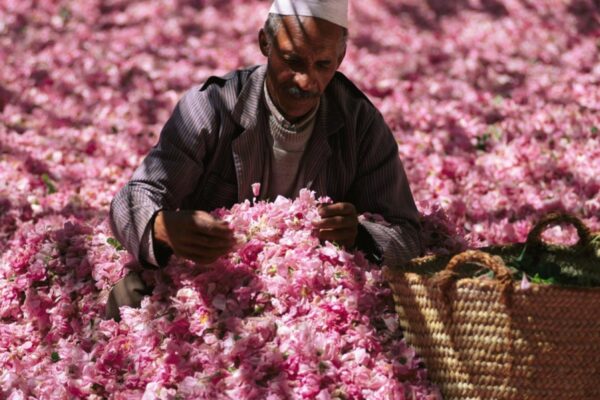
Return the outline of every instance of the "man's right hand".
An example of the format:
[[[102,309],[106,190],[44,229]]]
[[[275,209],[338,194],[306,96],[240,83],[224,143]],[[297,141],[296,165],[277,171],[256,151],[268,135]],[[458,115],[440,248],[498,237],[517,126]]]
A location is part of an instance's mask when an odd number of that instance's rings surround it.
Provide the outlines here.
[[[201,211],[168,211],[164,210],[158,212],[154,221],[153,229],[154,239],[170,247],[175,254],[202,264],[209,264],[215,261],[221,256],[228,254],[233,248],[236,242],[233,231],[225,221],[218,220],[208,213]]]

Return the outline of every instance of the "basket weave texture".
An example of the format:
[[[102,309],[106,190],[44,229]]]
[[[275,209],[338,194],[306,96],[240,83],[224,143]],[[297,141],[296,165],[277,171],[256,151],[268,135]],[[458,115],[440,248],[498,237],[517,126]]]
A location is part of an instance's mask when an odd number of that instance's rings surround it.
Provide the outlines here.
[[[386,269],[385,274],[393,291],[398,315],[407,342],[414,347],[423,359],[433,381],[440,387],[445,399],[600,399],[600,285],[594,286],[595,279],[587,277],[584,281],[591,284],[587,287],[531,284],[523,287],[520,281],[515,281],[503,260],[522,253],[524,245],[510,245],[486,249],[502,256],[480,251],[468,251],[452,257],[434,256],[415,259],[400,269]],[[553,251],[549,258],[561,265],[561,272],[581,278],[576,259],[586,259],[582,264],[586,270],[597,267],[600,272],[600,257],[590,250],[589,244],[596,237],[579,228],[580,242],[561,256],[561,248],[532,246],[536,251]],[[473,272],[484,267],[494,272],[493,279],[472,278]],[[571,221],[568,216],[553,216],[540,222],[545,226],[555,222]],[[543,229],[535,229],[537,238]]]

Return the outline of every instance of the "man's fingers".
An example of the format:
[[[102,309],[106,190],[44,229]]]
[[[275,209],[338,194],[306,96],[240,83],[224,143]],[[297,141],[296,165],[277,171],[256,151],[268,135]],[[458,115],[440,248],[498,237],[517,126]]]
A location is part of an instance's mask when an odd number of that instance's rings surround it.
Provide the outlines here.
[[[319,208],[319,214],[322,218],[326,218],[334,216],[339,216],[348,215],[346,216],[356,215],[356,210],[353,204],[349,203],[339,202],[341,203],[337,203],[325,205],[321,205]]]
[[[352,244],[354,241],[358,230],[350,228],[345,229],[327,230],[320,230],[318,234],[319,239],[324,240],[339,242],[343,242],[350,241]]]
[[[210,221],[203,218],[194,218],[195,226],[195,232],[207,236],[211,236],[221,238],[228,238],[233,237],[233,231],[226,222],[214,220]]]
[[[358,231],[358,219],[355,207],[350,203],[337,203],[333,204],[320,206],[319,213],[322,219],[313,225],[319,230],[318,235],[319,239],[338,243],[344,246],[353,246],[355,242]]]
[[[229,253],[232,249],[231,247],[223,248],[202,248],[191,246],[184,246],[178,249],[175,253],[179,256],[183,257],[190,260],[205,264],[214,262],[220,257],[225,255]]]
[[[214,257],[219,257],[225,255],[229,253],[233,250],[233,246],[214,248],[208,248],[193,246],[181,246],[175,254],[188,258],[195,258],[204,256],[213,258]]]
[[[218,260],[219,257],[209,257],[201,255],[190,255],[186,256],[182,255],[182,257],[202,265],[205,265],[213,263]]]
[[[189,236],[182,240],[182,244],[184,244],[187,246],[192,246],[196,248],[228,248],[233,247],[236,243],[235,237],[233,236],[226,238],[211,236],[206,236],[202,234],[190,234]]]
[[[179,247],[179,252],[185,252],[191,254],[206,254],[210,256],[215,255],[222,255],[227,253],[233,249],[235,243],[224,243],[220,245],[213,247],[208,247],[200,245],[197,242],[189,241],[187,242],[183,242]]]
[[[315,223],[314,226],[320,229],[342,229],[356,227],[358,223],[357,217],[339,216],[331,217],[325,218]]]
[[[176,255],[204,264],[212,263],[222,256],[231,252],[235,245],[234,232],[225,221],[218,220],[210,214],[203,211],[185,211],[161,211],[155,219],[154,234],[156,239],[165,243],[171,248]]]
[[[323,231],[323,233],[319,234],[320,240],[332,242],[347,248],[351,248],[354,246],[356,239],[355,235],[351,235],[349,232],[346,234],[341,235],[339,232],[335,233],[332,231]]]
[[[234,232],[233,231],[226,222],[220,222],[210,225],[205,233],[211,236],[212,236],[224,238],[228,238],[233,237]]]

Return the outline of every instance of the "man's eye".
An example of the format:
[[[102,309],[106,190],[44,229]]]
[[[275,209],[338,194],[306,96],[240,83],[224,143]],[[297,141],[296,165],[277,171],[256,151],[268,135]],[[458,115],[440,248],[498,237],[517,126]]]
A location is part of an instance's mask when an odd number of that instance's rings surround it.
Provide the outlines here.
[[[329,69],[331,67],[331,63],[329,62],[321,62],[317,63],[318,68],[323,69]]]

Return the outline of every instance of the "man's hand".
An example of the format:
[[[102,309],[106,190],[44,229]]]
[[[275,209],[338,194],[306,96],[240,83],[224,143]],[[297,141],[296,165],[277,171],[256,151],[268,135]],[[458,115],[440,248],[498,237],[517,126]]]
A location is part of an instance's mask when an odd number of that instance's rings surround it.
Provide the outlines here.
[[[216,219],[208,213],[201,211],[158,211],[154,223],[154,239],[170,247],[175,254],[202,264],[209,264],[231,251],[236,242],[232,230],[227,223]]]
[[[313,225],[319,229],[319,239],[335,242],[347,248],[353,247],[355,243],[358,231],[358,218],[355,207],[350,203],[334,203],[336,204],[321,205],[319,208],[319,213],[322,219]]]

